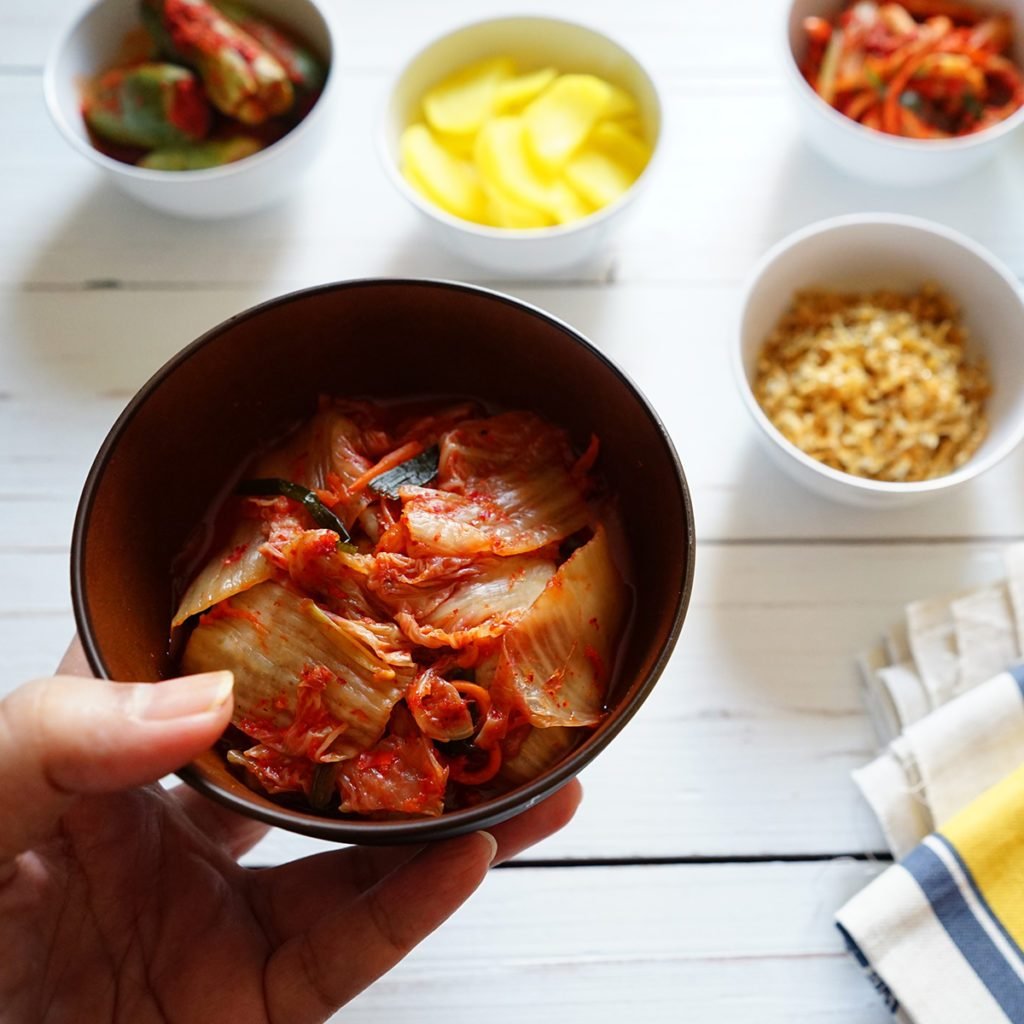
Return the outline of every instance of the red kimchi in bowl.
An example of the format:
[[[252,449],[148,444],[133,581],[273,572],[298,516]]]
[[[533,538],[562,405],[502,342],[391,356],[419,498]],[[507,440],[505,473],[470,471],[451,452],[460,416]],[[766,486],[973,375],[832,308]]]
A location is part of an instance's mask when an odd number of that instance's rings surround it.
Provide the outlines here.
[[[236,677],[233,728],[224,740],[227,759],[253,788],[320,813],[382,819],[431,816],[475,804],[536,778],[565,757],[602,720],[618,648],[632,606],[621,545],[615,542],[613,503],[600,482],[598,438],[578,452],[562,429],[528,411],[487,414],[476,402],[383,404],[323,399],[315,418],[250,466],[213,516],[212,539],[189,582],[172,623],[185,672],[231,669]]]

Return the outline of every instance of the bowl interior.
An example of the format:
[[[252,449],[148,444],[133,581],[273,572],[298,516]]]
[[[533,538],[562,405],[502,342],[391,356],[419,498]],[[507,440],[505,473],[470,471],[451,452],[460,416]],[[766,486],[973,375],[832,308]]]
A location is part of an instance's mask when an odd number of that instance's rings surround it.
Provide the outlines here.
[[[763,342],[799,289],[815,286],[841,291],[887,288],[908,291],[932,280],[957,301],[977,352],[988,361],[993,391],[988,403],[989,435],[966,466],[941,481],[951,482],[1001,457],[1020,437],[1024,424],[1024,314],[1020,289],[978,251],[947,235],[920,225],[867,221],[829,226],[799,238],[770,257],[748,293],[741,324],[741,362],[748,387],[752,390],[757,358]],[[853,484],[859,479],[838,474]],[[759,420],[768,423],[758,407]]]
[[[559,778],[539,780],[491,803],[500,811],[510,811],[576,772],[621,727],[658,676],[680,626],[692,576],[692,518],[685,483],[672,446],[649,407],[617,369],[569,329],[516,301],[466,286],[423,282],[365,282],[321,288],[276,300],[219,326],[173,360],[140,392],[109,436],[88,479],[76,528],[72,573],[78,622],[94,669],[117,680],[158,680],[175,670],[167,648],[173,566],[189,535],[258,447],[314,412],[318,394],[388,398],[440,395],[477,397],[498,407],[531,408],[565,427],[580,446],[595,432],[601,437],[601,469],[621,503],[636,609],[613,682],[612,715],[559,769]],[[390,839],[455,827],[462,811],[431,821],[404,823],[335,822],[282,809],[238,783],[212,752],[191,768],[215,793],[287,827],[327,836],[365,836],[387,830]]]
[[[53,99],[57,108],[54,113],[66,134],[94,153],[81,113],[81,97],[83,84],[92,77],[113,66],[122,58],[126,35],[140,30],[139,0],[100,0],[80,15],[64,36],[51,60],[52,68],[48,70]],[[323,15],[310,0],[293,0],[284,6],[274,0],[245,0],[245,5],[253,11],[268,16],[292,29],[328,63],[332,57],[331,32]]]
[[[541,17],[510,17],[471,24],[442,37],[418,53],[405,68],[393,87],[386,110],[384,144],[389,160],[397,168],[399,164],[398,143],[403,130],[422,116],[421,99],[427,91],[450,74],[473,62],[490,56],[507,55],[513,57],[524,72],[552,66],[562,73],[593,73],[627,90],[636,99],[647,142],[654,149],[661,133],[661,109],[656,89],[649,75],[628,51],[602,34],[578,24]]]

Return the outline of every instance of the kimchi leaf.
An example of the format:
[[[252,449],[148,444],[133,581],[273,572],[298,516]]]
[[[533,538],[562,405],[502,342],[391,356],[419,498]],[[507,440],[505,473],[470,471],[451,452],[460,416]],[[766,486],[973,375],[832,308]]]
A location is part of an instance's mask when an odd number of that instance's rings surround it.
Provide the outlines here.
[[[451,647],[459,649],[479,641],[501,636],[535,601],[555,572],[555,563],[549,559],[531,555],[503,558],[488,556],[472,559],[436,557],[416,559],[396,554],[383,553],[377,556],[367,583],[376,597],[392,614],[410,640],[428,647]]]
[[[172,622],[172,627],[179,627],[190,617],[205,611],[218,603],[268,580],[273,574],[273,568],[260,549],[265,540],[264,524],[260,520],[242,519],[226,544],[211,557],[192,582],[183,596]]]
[[[520,785],[535,779],[552,767],[574,748],[580,739],[580,730],[564,727],[532,728],[516,753],[504,760],[500,772],[500,777],[511,784]]]
[[[253,467],[251,476],[261,478],[279,478],[292,481],[313,491],[328,487],[331,477],[337,477],[347,488],[374,464],[366,450],[369,441],[365,432],[353,418],[331,407],[319,412],[308,425],[271,451],[263,455]],[[349,527],[373,498],[364,494],[348,495],[343,491],[334,511]]]
[[[509,413],[481,420],[466,421],[443,436],[437,490],[410,487],[402,488],[403,519],[415,553],[470,554],[485,551],[504,556],[527,553],[569,536],[587,524],[589,515],[582,484],[572,475],[573,453],[563,432],[530,413]]]
[[[367,814],[382,812],[434,816],[440,815],[444,808],[444,797],[449,771],[439,762],[431,741],[418,734],[409,736],[392,733],[369,750],[339,766],[338,777],[342,812]]]
[[[308,794],[311,789],[315,770],[313,764],[307,758],[287,756],[260,743],[243,752],[229,751],[227,755],[228,762],[242,768],[251,773],[267,793],[272,794],[295,792]]]
[[[627,608],[627,591],[613,560],[606,532],[602,526],[588,543],[576,551],[561,567],[526,614],[505,634],[493,687],[520,707],[534,726],[595,726],[601,719],[617,641]]]
[[[377,494],[394,499],[399,498],[399,488],[406,486],[424,486],[437,476],[440,452],[438,446],[434,445],[421,453],[372,479],[367,486]]]
[[[356,625],[329,616],[311,600],[270,580],[218,606],[202,618],[190,638],[183,656],[183,669],[189,673],[228,669],[235,674],[233,723],[256,740],[281,753],[322,762],[350,758],[372,746],[382,734],[392,710],[413,677],[414,667],[408,654],[383,658]]]

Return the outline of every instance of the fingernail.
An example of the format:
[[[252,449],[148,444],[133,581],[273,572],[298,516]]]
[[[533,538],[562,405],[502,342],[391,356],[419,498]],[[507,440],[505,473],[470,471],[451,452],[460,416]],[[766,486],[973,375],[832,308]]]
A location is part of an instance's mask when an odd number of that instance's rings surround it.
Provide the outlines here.
[[[497,855],[498,849],[498,844],[494,836],[490,833],[486,831],[481,830],[476,833],[487,841],[490,848],[490,855],[488,861],[489,864],[493,863]]]
[[[145,720],[169,720],[198,715],[215,711],[227,701],[233,690],[233,674],[227,670],[190,676],[154,684],[133,686],[130,714]]]

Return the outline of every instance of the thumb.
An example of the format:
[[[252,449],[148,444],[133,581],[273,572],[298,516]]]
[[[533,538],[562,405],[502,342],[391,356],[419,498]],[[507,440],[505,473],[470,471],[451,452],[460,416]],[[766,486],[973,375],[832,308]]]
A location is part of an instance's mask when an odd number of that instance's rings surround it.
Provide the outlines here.
[[[193,758],[214,743],[231,719],[233,677],[230,672],[215,672],[152,684],[128,684],[60,675],[26,684],[0,703],[0,865],[51,835],[68,805],[77,795],[105,793],[154,781]]]

